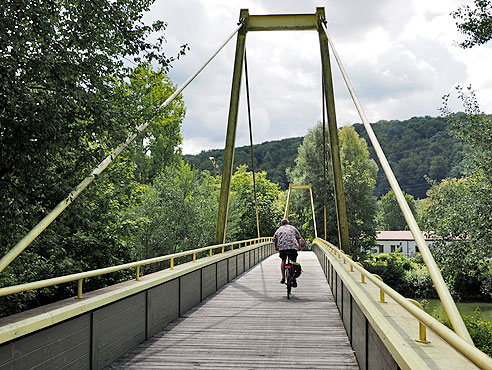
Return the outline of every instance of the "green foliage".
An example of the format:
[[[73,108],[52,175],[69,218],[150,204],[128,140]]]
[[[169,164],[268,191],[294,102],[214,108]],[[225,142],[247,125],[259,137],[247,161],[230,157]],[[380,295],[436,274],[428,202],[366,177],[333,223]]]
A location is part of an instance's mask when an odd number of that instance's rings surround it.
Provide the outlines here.
[[[121,56],[139,56],[142,52],[149,61],[156,60],[167,67],[171,59],[164,57],[159,44],[154,47],[144,40],[150,33],[164,31],[165,25],[161,20],[150,26],[142,25],[143,12],[149,9],[151,1],[145,0],[100,1],[94,2],[57,0],[53,1],[34,1],[21,0],[1,2],[2,25],[0,33],[0,104],[2,111],[0,118],[0,189],[2,210],[14,200],[20,214],[34,202],[51,209],[76,181],[100,160],[108,148],[112,148],[134,130],[137,118],[118,107],[119,96],[115,92],[115,82],[127,76],[130,70],[124,66]],[[60,186],[62,178],[66,185]]]
[[[454,137],[449,135],[450,124],[442,117],[416,117],[403,121],[394,120],[390,121],[382,121],[372,124],[373,129],[400,184],[402,190],[418,199],[426,198],[426,191],[431,187],[426,178],[438,181],[449,176],[459,176],[463,173],[460,164],[463,157],[463,145]],[[378,198],[390,191],[390,186],[383,171],[379,171],[377,179],[375,193]],[[362,124],[354,124],[353,126],[362,138],[367,139],[371,158],[376,159],[375,153]]]
[[[463,145],[454,137],[448,134],[450,127],[449,123],[442,117],[416,117],[403,121],[380,121],[372,125],[380,143],[388,158],[390,164],[404,191],[415,198],[422,199],[426,197],[426,192],[431,186],[425,178],[438,181],[449,176],[460,176],[463,172],[462,164],[463,154]],[[292,138],[255,145],[255,167],[260,171],[266,171],[268,180],[279,183],[281,189],[286,190],[289,182],[285,173],[287,168],[293,168],[298,148],[304,138]],[[208,157],[213,157],[222,168],[223,150],[213,150],[203,152],[197,155],[185,155],[185,159],[196,169],[213,171],[212,165]],[[236,148],[235,157],[235,167],[244,164],[250,165],[251,159],[249,146]],[[378,198],[389,191],[390,187],[383,171],[379,171],[376,180],[376,187],[374,193]],[[376,156],[362,124],[354,124],[357,133],[368,142],[370,158],[376,160]]]
[[[154,47],[145,40],[151,33],[164,31],[165,25],[161,20],[148,27],[142,23],[143,12],[149,9],[151,1],[145,0],[100,1],[90,2],[21,0],[1,2],[2,25],[0,32],[0,152],[0,256],[4,255],[18,241],[107,155],[145,120],[175,88],[163,73],[173,58],[166,58],[161,49],[162,37]],[[144,148],[135,144],[133,153],[126,152],[127,158],[117,160],[5,270],[0,275],[0,286],[11,285],[128,262],[132,258],[128,242],[131,237],[122,225],[124,212],[138,203],[143,190],[139,182],[142,177],[134,161],[144,158]],[[157,114],[149,141],[154,139],[160,150],[173,154],[181,140],[179,133],[179,121],[185,112],[179,99],[173,106]],[[74,295],[76,284],[64,284],[56,287],[18,294],[2,300],[0,316]],[[89,279],[84,285],[84,289],[91,290],[125,278],[128,272],[119,272],[100,278]],[[165,68],[154,73],[146,64],[134,70],[124,65],[122,57],[131,57],[137,62],[159,63]],[[172,154],[162,159],[171,161]]]
[[[452,113],[448,107],[448,103],[451,96],[449,93],[443,97],[443,104],[440,110],[451,126],[451,134],[455,137],[469,146],[469,154],[473,157],[478,157],[476,161],[471,163],[467,163],[468,167],[488,169],[492,163],[492,160],[489,155],[492,151],[492,116],[486,114],[480,110],[475,91],[469,85],[466,89],[461,86],[456,86],[457,98],[463,103],[464,109],[464,113]]]
[[[341,159],[344,189],[349,227],[349,235],[351,242],[351,250],[354,257],[361,249],[369,249],[374,245],[375,237],[375,226],[376,200],[373,196],[377,167],[376,163],[369,158],[369,152],[366,142],[358,136],[353,127],[345,126],[340,130],[339,137],[340,155]],[[324,217],[323,174],[323,146],[322,127],[319,123],[315,128],[311,129],[300,147],[295,167],[287,173],[292,184],[312,184],[317,224],[318,235],[324,236],[324,230],[323,221]],[[335,205],[333,195],[333,180],[330,157],[328,155],[327,166],[327,239],[338,245],[338,237]],[[292,205],[292,212],[298,215],[307,216],[310,212],[309,195],[305,192],[293,194]],[[309,237],[313,237],[314,233],[311,222],[306,222],[302,228],[303,234]],[[327,144],[329,139],[327,134],[326,140]]]
[[[462,48],[470,48],[476,45],[481,45],[487,43],[492,37],[492,4],[490,0],[474,0],[474,6],[466,5],[459,8],[450,14],[454,17],[453,18],[458,20],[456,24],[459,31],[467,37],[464,41],[459,44]]]
[[[409,260],[404,256],[398,253],[391,253],[389,254],[382,254],[363,261],[362,263],[365,268],[372,273],[380,276],[386,284],[390,285],[394,289],[401,293],[405,292],[406,287],[405,272],[410,270],[412,266]]]
[[[252,172],[248,171],[246,164],[238,167],[231,180],[231,189],[226,236],[228,241],[251,239],[257,237],[257,227],[254,197]],[[255,176],[260,232],[260,236],[272,236],[276,229],[282,216],[282,208],[283,204],[278,185],[268,180],[266,172],[256,172]]]
[[[120,227],[122,209],[135,203],[142,190],[134,180],[132,163],[122,160],[116,162],[104,173],[65,212],[1,273],[0,286],[14,285],[124,263],[130,261],[130,252],[125,241],[128,237]],[[72,283],[13,295],[5,298],[5,304],[0,305],[0,316],[9,314],[51,302],[74,295],[76,291],[76,283]],[[85,290],[93,290],[126,278],[130,272],[124,271],[88,280],[84,285]],[[16,232],[14,236],[2,233],[0,239],[2,246],[10,246],[19,239]],[[6,228],[7,220],[3,220],[2,226]],[[36,220],[29,219],[24,222],[35,222]]]
[[[304,185],[311,184],[313,193],[316,224],[319,235],[324,236],[324,228],[323,223],[324,215],[323,206],[324,202],[323,193],[323,141],[321,124],[319,124],[309,130],[298,150],[298,154],[295,163],[295,167],[287,170],[287,175],[291,184],[295,184]],[[314,238],[314,229],[311,217],[311,208],[309,194],[307,190],[297,190],[291,191],[291,196],[289,214],[289,218],[292,224],[298,228],[304,238]],[[331,212],[334,208],[334,200],[332,192],[333,187],[331,167],[329,156],[327,162],[327,208],[327,240],[338,244],[336,216],[336,212]]]
[[[126,113],[138,118],[142,122],[150,122],[149,126],[144,133],[140,134],[134,142],[132,157],[136,164],[136,178],[141,183],[149,184],[153,182],[154,177],[161,173],[166,166],[181,159],[181,150],[178,145],[183,141],[180,133],[181,123],[186,113],[182,96],[177,97],[164,109],[160,109],[160,105],[175,92],[176,87],[165,73],[163,67],[154,72],[150,64],[145,64],[133,69],[128,82],[119,83],[118,90],[120,98],[119,104]]]
[[[378,170],[377,164],[370,158],[367,144],[365,140],[360,138],[353,127],[343,126],[339,132],[340,151],[343,176],[344,192],[346,195],[347,209],[349,225],[349,236],[351,240],[351,252],[356,258],[358,251],[371,249],[375,242],[375,230],[376,226],[375,219],[377,208],[376,198],[373,196]]]
[[[492,262],[491,258],[492,252],[491,246],[492,238],[491,228],[490,212],[490,190],[485,192],[480,180],[472,177],[466,178],[444,180],[440,183],[433,186],[426,201],[427,207],[424,213],[424,224],[428,230],[433,230],[438,239],[434,244],[434,256],[442,271],[444,278],[451,287],[455,296],[461,299],[477,299],[492,298]]]
[[[132,231],[131,247],[133,260],[145,259],[202,247],[213,244],[215,236],[215,226],[217,210],[218,184],[211,176],[202,176],[196,171],[191,170],[189,166],[181,162],[168,167],[156,177],[153,185],[147,187],[139,204],[128,211],[125,218],[126,227]]]
[[[444,97],[443,112],[453,128],[452,134],[468,144],[465,165],[465,177],[446,179],[439,183],[435,182],[428,194],[423,215],[424,226],[435,233],[437,241],[434,245],[434,254],[445,279],[457,297],[463,299],[492,299],[492,219],[490,211],[492,206],[492,119],[479,110],[475,95],[470,89],[465,90],[458,86],[458,98],[462,100],[465,108],[465,114],[452,114],[447,107],[449,95]]]
[[[470,315],[462,315],[465,325],[472,339],[475,346],[480,350],[486,354],[492,357],[492,321],[483,320],[476,316]],[[441,320],[442,323],[452,330],[453,330],[452,324],[449,319]]]
[[[407,223],[400,208],[393,190],[390,190],[388,193],[381,197],[377,218],[379,230],[409,230]],[[416,204],[414,198],[410,195],[403,192],[406,200],[414,216],[416,216]]]
[[[255,145],[254,150],[255,166],[255,170],[259,172],[264,171],[267,173],[267,179],[271,181],[279,184],[280,188],[284,190],[288,188],[289,183],[286,174],[286,169],[293,166],[297,153],[298,148],[303,139],[298,137],[275,141],[267,142]],[[184,160],[191,164],[193,168],[202,171],[207,170],[213,172],[213,167],[209,157],[213,157],[219,167],[219,173],[221,173],[224,154],[224,150],[209,150],[204,151],[197,155],[185,155]],[[235,148],[234,168],[244,165],[251,166],[251,157],[250,146],[244,146]]]
[[[387,284],[404,296],[410,298],[431,298],[438,297],[426,267],[423,263],[420,256],[411,259],[399,253],[391,253],[389,254],[381,254],[377,256],[372,256],[362,261],[363,267],[370,272],[379,275],[383,280]]]

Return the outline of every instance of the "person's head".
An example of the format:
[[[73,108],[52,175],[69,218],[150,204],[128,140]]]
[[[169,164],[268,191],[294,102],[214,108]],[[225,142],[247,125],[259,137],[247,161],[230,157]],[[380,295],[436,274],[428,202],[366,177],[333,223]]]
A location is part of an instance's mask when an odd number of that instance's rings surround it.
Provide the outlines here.
[[[281,226],[287,225],[289,224],[289,220],[287,218],[283,218],[281,221]]]

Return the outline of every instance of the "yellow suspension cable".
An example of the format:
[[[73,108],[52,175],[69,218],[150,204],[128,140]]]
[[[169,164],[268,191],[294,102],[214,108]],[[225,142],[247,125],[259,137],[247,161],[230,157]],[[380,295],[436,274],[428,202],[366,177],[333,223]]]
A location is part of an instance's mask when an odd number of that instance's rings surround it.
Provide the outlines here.
[[[254,154],[252,132],[252,125],[250,105],[249,86],[248,72],[247,63],[246,50],[244,54],[245,78],[246,87],[247,103],[248,119],[249,125],[250,147],[251,154],[252,170],[253,182],[254,200],[256,213],[257,233],[258,238],[260,238],[259,218],[257,196],[256,192],[255,173]]]
[[[100,174],[109,166],[112,162],[130,143],[134,141],[138,134],[142,132],[147,128],[151,121],[147,122],[137,127],[136,132],[130,135],[125,142],[121,144],[114,150],[78,185],[70,193],[27,234],[0,260],[0,272],[4,270],[30,243],[54,221],[94,180]],[[243,26],[242,22],[228,37],[205,63],[182,84],[167,100],[158,107],[158,111],[168,106],[184,89],[211,61]]]
[[[338,55],[324,23],[321,23],[342,75],[362,121],[390,185],[395,194],[396,198],[416,243],[419,249],[444,308],[457,334],[467,342],[473,345],[473,342],[453,299],[449,291],[438,267],[425,241],[421,231],[404,196],[397,180],[380,145],[356,95],[352,85]]]

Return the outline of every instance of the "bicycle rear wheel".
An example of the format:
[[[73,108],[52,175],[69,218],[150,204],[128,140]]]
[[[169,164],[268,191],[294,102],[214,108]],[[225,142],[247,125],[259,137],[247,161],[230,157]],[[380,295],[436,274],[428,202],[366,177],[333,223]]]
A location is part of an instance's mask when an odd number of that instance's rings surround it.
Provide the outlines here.
[[[285,267],[285,278],[287,289],[287,299],[290,299],[291,290],[292,286],[291,267],[290,262],[290,258],[288,254],[287,257]]]

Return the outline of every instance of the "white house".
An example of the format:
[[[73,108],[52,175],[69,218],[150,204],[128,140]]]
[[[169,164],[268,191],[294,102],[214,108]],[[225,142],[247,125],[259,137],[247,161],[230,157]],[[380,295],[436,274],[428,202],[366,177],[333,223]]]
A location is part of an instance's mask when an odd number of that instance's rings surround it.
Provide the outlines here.
[[[387,253],[396,252],[397,250],[408,257],[414,257],[418,249],[418,248],[411,232],[412,231],[377,231],[376,234],[378,249],[373,251],[376,256],[382,253]],[[434,241],[429,236],[427,232],[421,232],[428,246],[432,248]]]

